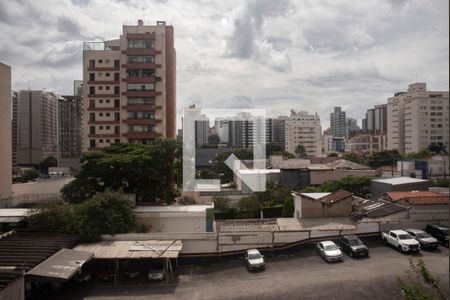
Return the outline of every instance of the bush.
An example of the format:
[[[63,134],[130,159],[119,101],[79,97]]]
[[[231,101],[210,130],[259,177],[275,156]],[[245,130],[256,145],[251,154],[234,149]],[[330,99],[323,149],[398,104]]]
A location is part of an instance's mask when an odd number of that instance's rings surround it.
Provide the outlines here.
[[[244,197],[240,199],[238,203],[239,215],[240,218],[257,218],[259,215],[260,207],[261,209],[260,204],[257,199],[256,196],[247,196],[249,197]]]
[[[34,180],[39,177],[39,172],[38,172],[35,170],[29,170],[25,172],[24,173],[21,178],[22,183],[23,182],[26,182]]]
[[[230,207],[229,202],[230,204],[231,199],[227,197],[219,196],[214,196],[213,200],[214,204],[214,210],[218,212],[226,212]]]
[[[447,178],[437,178],[430,181],[430,186],[435,187],[449,187],[449,179]]]
[[[283,217],[293,217],[294,211],[294,204],[293,197],[290,195],[284,199],[284,202],[282,214]]]

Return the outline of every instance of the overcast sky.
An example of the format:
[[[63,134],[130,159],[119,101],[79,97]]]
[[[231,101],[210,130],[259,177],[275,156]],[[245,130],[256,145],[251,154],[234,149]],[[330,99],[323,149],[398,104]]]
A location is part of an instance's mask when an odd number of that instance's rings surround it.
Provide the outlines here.
[[[215,1],[145,0],[128,1],[107,0],[0,0],[0,61],[13,66],[13,89],[42,89],[53,90],[63,94],[72,94],[73,79],[82,79],[82,42],[118,38],[124,21],[147,20],[164,20],[174,26],[177,55],[177,107],[179,120],[183,108],[193,103],[200,107],[266,108],[269,116],[288,115],[291,108],[320,114],[324,130],[329,126],[329,114],[335,106],[342,106],[348,117],[357,118],[359,123],[366,109],[376,104],[385,103],[387,97],[398,91],[405,90],[408,84],[415,81],[427,82],[429,88],[435,90],[449,90],[449,0],[416,0],[412,1],[390,0],[332,0],[328,1],[310,0],[219,0]]]

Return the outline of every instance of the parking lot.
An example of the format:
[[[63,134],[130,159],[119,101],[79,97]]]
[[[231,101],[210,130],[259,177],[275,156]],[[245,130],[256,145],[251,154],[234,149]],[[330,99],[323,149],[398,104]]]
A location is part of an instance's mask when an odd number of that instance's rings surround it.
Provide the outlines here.
[[[238,258],[228,261],[189,266],[180,266],[177,282],[168,284],[155,284],[143,283],[114,286],[110,283],[89,283],[79,286],[70,285],[61,291],[56,299],[148,299],[150,295],[152,299],[325,299],[402,299],[401,291],[396,283],[397,275],[404,276],[408,266],[408,257],[423,257],[431,273],[440,279],[442,289],[447,296],[449,292],[449,250],[441,246],[436,250],[426,251],[416,254],[403,254],[378,240],[365,241],[370,249],[370,258],[363,258],[355,259],[345,255],[342,263],[326,263],[311,247],[288,254],[271,255],[270,253],[265,253],[266,267],[265,271],[250,272],[246,269],[244,260]]]

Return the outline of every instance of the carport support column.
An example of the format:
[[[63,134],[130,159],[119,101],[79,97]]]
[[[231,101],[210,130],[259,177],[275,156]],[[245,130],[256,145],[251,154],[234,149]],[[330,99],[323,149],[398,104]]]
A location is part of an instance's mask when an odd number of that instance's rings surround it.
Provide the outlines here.
[[[114,283],[115,287],[117,285],[118,269],[119,269],[118,258],[115,258],[114,263]]]

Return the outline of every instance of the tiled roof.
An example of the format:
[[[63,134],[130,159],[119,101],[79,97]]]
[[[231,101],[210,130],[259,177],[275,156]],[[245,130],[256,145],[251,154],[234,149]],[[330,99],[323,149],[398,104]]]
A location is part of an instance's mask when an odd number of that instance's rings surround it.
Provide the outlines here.
[[[331,204],[347,198],[352,196],[353,194],[350,192],[343,190],[339,190],[326,196],[321,199],[320,198],[321,202],[326,203],[331,203]]]
[[[417,205],[440,204],[449,204],[449,199],[447,195],[443,195],[439,193],[430,191],[411,191],[409,192],[387,192],[386,194],[389,200],[396,202],[400,200],[405,200],[410,204]]]

